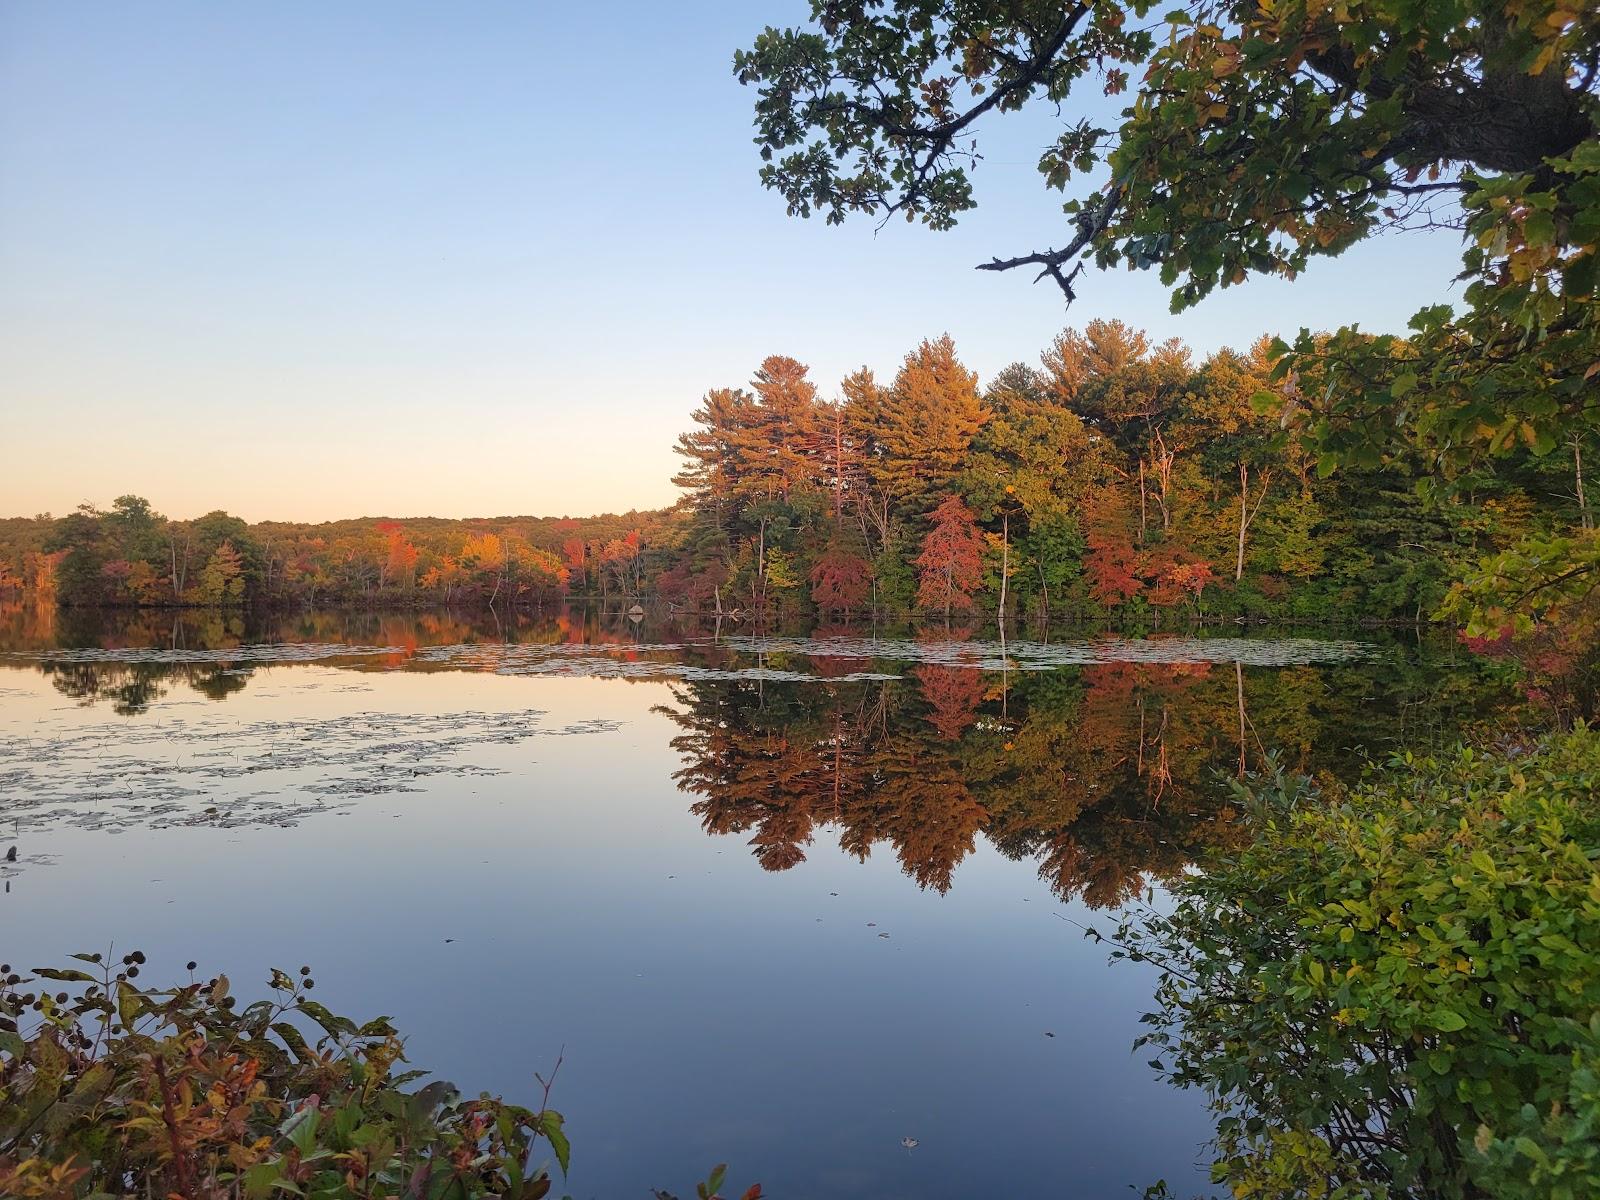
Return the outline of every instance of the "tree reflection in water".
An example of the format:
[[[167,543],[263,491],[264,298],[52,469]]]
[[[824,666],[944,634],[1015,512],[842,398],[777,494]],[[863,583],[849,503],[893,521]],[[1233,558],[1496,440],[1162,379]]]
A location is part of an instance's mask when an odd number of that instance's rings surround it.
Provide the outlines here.
[[[84,704],[109,703],[120,715],[142,714],[177,684],[219,701],[244,689],[255,671],[276,667],[263,645],[291,666],[312,651],[320,664],[358,671],[504,670],[495,654],[510,646],[604,651],[562,661],[581,674],[608,660],[667,674],[676,704],[660,707],[681,729],[672,744],[684,761],[675,777],[708,833],[744,834],[762,867],[779,872],[801,863],[819,830],[831,830],[844,850],[863,859],[883,843],[920,886],[943,892],[981,837],[1011,859],[1032,859],[1057,896],[1110,907],[1183,870],[1199,850],[1241,837],[1226,779],[1260,765],[1270,750],[1291,771],[1352,776],[1364,760],[1403,740],[1412,748],[1448,742],[1491,719],[1516,720],[1482,662],[1413,643],[1389,642],[1361,661],[1248,668],[1231,661],[1121,662],[999,673],[974,664],[995,661],[993,645],[972,644],[946,630],[882,645],[890,655],[931,648],[935,662],[863,657],[823,631],[781,648],[718,639],[711,628],[658,617],[645,630],[625,616],[575,608],[539,615],[318,611],[262,617],[186,612],[0,612],[0,653],[47,673],[58,691]]]
[[[1454,680],[1447,686],[1421,665],[1403,662],[1347,668],[1294,667],[1255,671],[1211,663],[1115,663],[1006,677],[966,667],[918,663],[901,680],[798,683],[758,680],[688,680],[672,685],[677,704],[660,708],[682,729],[672,743],[685,762],[675,776],[708,833],[747,835],[754,856],[768,871],[794,868],[821,831],[832,830],[843,849],[862,859],[884,844],[919,885],[944,893],[980,835],[1010,859],[1032,858],[1057,897],[1114,906],[1184,869],[1202,848],[1242,837],[1226,777],[1260,765],[1270,747],[1282,765],[1301,772],[1351,775],[1360,768],[1360,746],[1379,753],[1409,725],[1414,736],[1448,739],[1477,718],[1491,687]],[[1425,695],[1432,725],[1417,730],[1415,717]]]

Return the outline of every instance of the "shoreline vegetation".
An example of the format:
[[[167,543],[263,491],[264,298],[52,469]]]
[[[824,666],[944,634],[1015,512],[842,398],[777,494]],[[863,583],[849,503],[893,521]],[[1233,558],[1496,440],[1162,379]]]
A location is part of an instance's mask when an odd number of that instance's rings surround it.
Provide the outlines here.
[[[505,619],[550,617],[578,609],[603,618],[682,621],[766,631],[827,630],[843,632],[947,628],[968,636],[981,629],[999,630],[999,613],[976,611],[945,616],[916,609],[867,609],[845,621],[818,622],[813,614],[734,607],[722,610],[681,605],[649,593],[618,600],[576,593],[520,602],[517,606],[480,602],[380,597],[227,606],[172,602],[124,602],[62,607],[57,612],[85,616],[220,616],[250,619],[328,612],[382,616],[426,615],[501,616]],[[1193,611],[1165,612],[1153,609],[1134,619],[1110,613],[1082,612],[1006,614],[1005,628],[1012,637],[1035,631],[1078,630],[1088,632],[1134,633],[1202,629],[1337,629],[1412,630],[1451,634],[1462,628],[1450,618],[1375,617],[1337,612],[1322,616],[1217,614]],[[38,609],[14,602],[0,605],[0,617]]]
[[[1513,449],[1467,486],[1439,491],[1420,447],[1330,473],[1284,427],[1296,393],[1273,379],[1273,348],[1264,337],[1244,352],[1221,350],[1199,362],[1177,341],[1159,343],[1120,321],[1096,321],[1060,334],[1033,364],[1014,362],[981,387],[947,335],[921,342],[885,383],[863,367],[826,400],[801,361],[779,355],[764,359],[747,387],[708,390],[679,444],[681,501],[667,509],[583,518],[361,519],[312,524],[244,521],[219,510],[193,520],[167,519],[137,495],[62,516],[0,519],[0,603],[85,607],[255,608],[278,611],[317,606],[535,608],[574,599],[747,619],[851,623],[867,615],[978,615],[1133,626],[1208,619],[1415,626],[1437,620],[1456,580],[1517,544],[1592,523],[1577,443],[1569,457]]]
[[[1140,1045],[1164,1079],[1205,1092],[1218,1125],[1212,1179],[1234,1196],[1475,1198],[1573,1200],[1600,1194],[1600,871],[1600,733],[1581,726],[1570,733],[1530,735],[1434,756],[1400,752],[1352,787],[1271,772],[1235,785],[1248,835],[1204,853],[1174,888],[1170,912],[1140,905],[1112,933],[1086,932],[1113,945],[1112,957],[1154,963],[1162,973]]]
[[[411,1200],[540,1200],[552,1191],[554,1169],[566,1177],[573,1154],[563,1115],[549,1104],[562,1059],[536,1081],[542,1092],[533,1108],[483,1094],[470,1099],[442,1078],[411,1087],[430,1073],[406,1068],[404,1041],[386,1016],[359,1024],[314,1000],[310,966],[294,974],[274,968],[261,995],[241,1005],[226,974],[196,977],[197,962],[187,963],[187,981],[163,989],[138,982],[147,956],[135,950],[117,960],[109,953],[78,953],[66,967],[35,967],[25,975],[0,964],[0,1157],[0,1195],[21,1200],[163,1195],[181,1200],[268,1200],[275,1197],[405,1197]],[[714,1198],[727,1170],[719,1165],[697,1189],[701,1198]],[[753,1184],[740,1200],[760,1200],[761,1187]]]

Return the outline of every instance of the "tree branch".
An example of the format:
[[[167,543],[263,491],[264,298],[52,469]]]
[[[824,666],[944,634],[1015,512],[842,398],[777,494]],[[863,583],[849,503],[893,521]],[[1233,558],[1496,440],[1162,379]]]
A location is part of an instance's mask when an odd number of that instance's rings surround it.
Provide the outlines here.
[[[1035,253],[1004,260],[996,258],[975,268],[986,271],[1005,271],[1032,265],[1042,268],[1035,282],[1048,276],[1055,280],[1069,304],[1076,298],[1072,283],[1081,272],[1085,264],[1080,261],[1069,273],[1062,270],[1065,264],[1083,252],[1105,230],[1122,199],[1122,189],[1113,186],[1097,209],[1079,214],[1076,221],[1078,233],[1068,245],[1061,249]]]

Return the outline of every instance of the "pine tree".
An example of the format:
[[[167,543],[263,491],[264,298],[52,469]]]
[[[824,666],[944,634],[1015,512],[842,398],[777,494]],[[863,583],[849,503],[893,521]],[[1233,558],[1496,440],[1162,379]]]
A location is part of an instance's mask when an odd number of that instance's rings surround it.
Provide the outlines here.
[[[908,356],[884,399],[879,435],[883,450],[877,471],[886,491],[903,513],[923,513],[942,495],[950,491],[967,458],[974,436],[990,415],[979,398],[976,375],[961,365],[949,335],[923,343]]]
[[[954,609],[973,608],[972,592],[980,585],[984,539],[971,511],[959,496],[951,494],[930,515],[933,527],[924,540],[922,552],[918,558],[919,576],[918,607],[933,610],[942,609],[947,618]]]

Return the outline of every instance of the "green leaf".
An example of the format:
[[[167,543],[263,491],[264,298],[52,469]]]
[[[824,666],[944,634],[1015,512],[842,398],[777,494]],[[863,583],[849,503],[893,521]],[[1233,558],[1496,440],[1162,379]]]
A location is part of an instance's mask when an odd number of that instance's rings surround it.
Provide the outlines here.
[[[551,1145],[564,1175],[568,1172],[570,1163],[570,1142],[563,1129],[564,1119],[560,1113],[547,1109],[539,1116],[539,1128]]]
[[[270,1027],[300,1062],[309,1062],[314,1057],[301,1032],[294,1026],[286,1022],[275,1022]]]
[[[143,998],[137,989],[126,981],[118,981],[116,987],[118,1016],[125,1027],[131,1030],[146,1008]]]
[[[349,1018],[337,1016],[320,1003],[307,999],[300,999],[296,1005],[297,1010],[306,1014],[331,1036],[337,1038],[341,1036],[358,1035],[359,1029]]]

